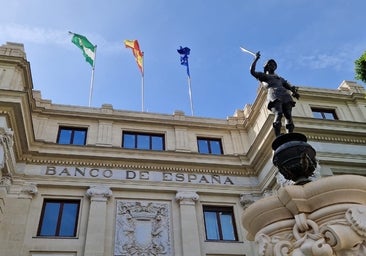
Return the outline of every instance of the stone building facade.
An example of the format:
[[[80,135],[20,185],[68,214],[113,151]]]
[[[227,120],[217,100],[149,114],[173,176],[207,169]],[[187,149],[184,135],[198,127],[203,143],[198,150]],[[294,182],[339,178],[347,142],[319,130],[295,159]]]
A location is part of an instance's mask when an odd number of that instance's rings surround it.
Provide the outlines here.
[[[58,105],[41,97],[41,93],[33,89],[32,76],[23,45],[9,42],[0,48],[0,255],[53,256],[109,256],[136,255],[181,256],[258,255],[257,245],[247,239],[248,233],[243,227],[242,214],[252,202],[264,197],[275,194],[284,183],[272,163],[272,143],[274,136],[272,129],[273,116],[266,108],[266,92],[260,88],[253,104],[249,104],[226,119],[218,119],[187,116],[178,110],[171,115],[117,110],[110,104],[105,104],[98,108]],[[296,132],[306,134],[308,141],[317,151],[318,169],[315,179],[326,176],[349,174],[366,176],[366,101],[364,87],[352,81],[343,81],[337,89],[324,89],[300,86],[301,97],[293,111]]]

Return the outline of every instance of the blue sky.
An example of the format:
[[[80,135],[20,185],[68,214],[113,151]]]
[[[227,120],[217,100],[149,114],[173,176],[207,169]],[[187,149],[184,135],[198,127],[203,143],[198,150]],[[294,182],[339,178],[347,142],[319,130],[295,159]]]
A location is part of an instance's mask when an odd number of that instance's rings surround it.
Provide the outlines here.
[[[272,57],[278,62],[277,73],[296,86],[305,86],[336,89],[343,80],[354,80],[354,61],[361,56],[366,49],[366,34],[364,29],[366,4],[365,0],[252,0],[108,0],[103,1],[67,0],[60,1],[38,0],[0,0],[3,12],[0,16],[0,45],[10,42],[23,43],[31,66],[34,90],[40,90],[44,99],[48,99],[57,104],[88,106],[91,71],[91,67],[84,59],[81,52],[71,41],[70,31],[86,36],[97,48],[92,107],[99,107],[105,103],[112,104],[114,109],[133,111],[142,111],[141,76],[130,49],[124,48],[123,39],[137,39],[145,55],[144,100],[145,112],[172,114],[177,110],[184,111],[187,115],[191,115],[186,68],[180,65],[179,56],[176,50],[181,46],[191,48],[191,53],[189,57],[194,115],[199,117],[222,118],[233,115],[235,111],[254,101],[259,83],[248,73],[253,57],[240,51],[239,46],[255,51],[261,51],[262,57],[258,64],[258,70],[262,70],[263,62]]]

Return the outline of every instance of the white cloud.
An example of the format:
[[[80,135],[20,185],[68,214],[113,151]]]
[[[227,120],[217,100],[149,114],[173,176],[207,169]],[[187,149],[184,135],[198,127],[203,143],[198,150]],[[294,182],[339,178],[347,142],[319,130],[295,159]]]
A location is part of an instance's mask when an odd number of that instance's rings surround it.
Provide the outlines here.
[[[306,68],[315,70],[326,69],[332,69],[338,71],[351,68],[353,71],[353,66],[354,62],[364,51],[364,43],[342,43],[344,44],[339,43],[339,45],[335,45],[330,49],[326,49],[320,52],[319,49],[311,51],[310,52],[305,49],[298,49],[297,55],[292,52],[286,55],[286,59],[293,65]],[[297,56],[294,60],[293,56]],[[320,47],[325,48],[325,45]]]
[[[345,59],[340,55],[319,54],[317,55],[300,56],[298,60],[301,65],[309,67],[313,69],[320,69],[331,68],[340,69],[345,62]]]
[[[69,43],[70,37],[68,34],[68,31],[60,30],[47,29],[35,27],[31,27],[17,24],[0,24],[0,35],[7,41],[13,41],[23,43],[50,44],[50,43],[62,45],[68,43]]]
[[[10,42],[22,43],[23,44],[32,43],[42,45],[56,45],[64,47],[72,47],[71,41],[71,37],[66,29],[47,29],[40,27],[33,27],[24,25],[16,24],[0,24],[0,39],[1,43]],[[99,49],[101,49],[104,53],[109,54],[114,54],[121,51],[124,47],[123,42],[110,42],[104,39],[101,35],[97,34],[88,34],[87,37],[92,43],[97,44]],[[77,33],[81,33],[78,31],[71,31]],[[82,35],[86,36],[85,34]]]

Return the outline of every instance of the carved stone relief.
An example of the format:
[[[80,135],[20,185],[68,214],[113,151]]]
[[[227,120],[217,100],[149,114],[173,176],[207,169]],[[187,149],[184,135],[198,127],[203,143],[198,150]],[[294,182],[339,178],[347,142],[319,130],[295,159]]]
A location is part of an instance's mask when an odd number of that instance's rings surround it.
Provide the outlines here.
[[[5,186],[3,187],[9,188],[12,184],[12,176],[8,175],[2,175],[0,179],[0,186]]]
[[[115,237],[114,256],[158,256],[162,255],[167,256],[173,255],[171,246],[170,211],[170,204],[162,202],[141,201],[117,200],[116,215],[116,230]]]
[[[13,143],[14,145],[13,136],[13,132],[11,129],[7,128],[0,127],[0,171],[1,171],[3,175],[12,175],[9,173],[14,172],[15,168],[15,158],[13,150]],[[3,168],[6,166],[8,168]]]
[[[36,184],[35,183],[27,182],[25,182],[21,190],[21,196],[25,196],[29,198],[34,198],[32,197],[38,194],[38,189]]]
[[[343,219],[338,219],[329,221],[319,226],[316,222],[308,218],[302,213],[295,216],[295,224],[292,229],[292,232],[285,232],[281,234],[270,236],[262,232],[257,233],[255,240],[258,244],[259,250],[259,256],[336,256],[366,256],[366,206],[360,205],[354,206],[348,209]]]

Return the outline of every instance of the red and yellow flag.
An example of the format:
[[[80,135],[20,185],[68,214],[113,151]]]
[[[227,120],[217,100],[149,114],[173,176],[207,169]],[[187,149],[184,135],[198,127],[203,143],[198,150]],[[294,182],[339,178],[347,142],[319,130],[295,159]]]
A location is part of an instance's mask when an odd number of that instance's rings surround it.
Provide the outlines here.
[[[131,48],[134,56],[135,56],[136,62],[142,74],[143,74],[143,52],[141,52],[138,41],[136,40],[124,40],[124,45],[125,43],[126,48]]]

